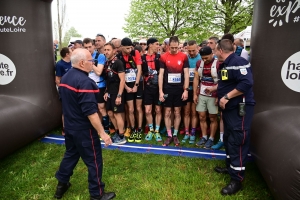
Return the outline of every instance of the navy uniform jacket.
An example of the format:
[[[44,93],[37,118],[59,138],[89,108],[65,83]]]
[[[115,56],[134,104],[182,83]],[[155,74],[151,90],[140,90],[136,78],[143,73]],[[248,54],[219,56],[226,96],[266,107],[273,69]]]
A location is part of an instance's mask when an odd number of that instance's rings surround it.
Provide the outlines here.
[[[88,73],[80,70],[76,68],[71,68],[68,73],[65,74],[62,78],[59,90],[61,96],[64,119],[64,125],[65,129],[76,130],[83,130],[93,128],[93,127],[89,120],[87,116],[92,114],[97,113],[98,109],[96,97],[99,91],[98,87],[93,80],[88,77]]]
[[[243,95],[245,98],[245,103],[248,105],[255,105],[254,95],[252,89],[253,83],[253,79],[251,65],[248,61],[234,53],[230,54],[226,59],[221,65],[218,74],[219,81],[218,82],[218,87],[217,91],[219,100],[226,94],[235,89],[239,91],[244,93],[244,94],[233,98],[229,100],[225,106],[225,110],[230,109],[238,108],[239,103],[243,102]]]

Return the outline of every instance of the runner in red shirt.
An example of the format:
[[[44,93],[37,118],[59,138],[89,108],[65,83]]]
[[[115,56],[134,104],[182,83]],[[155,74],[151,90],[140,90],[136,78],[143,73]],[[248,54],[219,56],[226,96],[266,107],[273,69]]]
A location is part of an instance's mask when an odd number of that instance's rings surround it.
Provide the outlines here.
[[[160,101],[164,103],[161,104],[164,106],[164,116],[165,124],[167,129],[168,137],[164,142],[163,146],[167,146],[174,140],[175,146],[179,145],[179,141],[177,136],[180,123],[181,119],[181,107],[185,105],[188,97],[189,77],[189,64],[187,55],[183,53],[178,51],[179,43],[178,37],[174,36],[169,39],[170,51],[161,56],[161,63],[159,75],[159,89]],[[172,135],[171,126],[171,112],[173,107],[175,116],[174,123],[174,132]]]

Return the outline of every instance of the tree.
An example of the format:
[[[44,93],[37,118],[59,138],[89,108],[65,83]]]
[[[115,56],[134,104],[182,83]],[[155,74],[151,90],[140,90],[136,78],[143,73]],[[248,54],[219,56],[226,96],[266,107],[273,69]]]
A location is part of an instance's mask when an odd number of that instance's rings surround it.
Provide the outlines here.
[[[67,31],[66,31],[63,41],[63,47],[66,47],[68,44],[72,36],[73,37],[82,37],[81,34],[80,35],[74,27],[72,27]]]
[[[255,0],[220,0],[220,4],[218,0],[217,0],[216,9],[217,10],[214,22],[215,25],[220,27],[223,33],[229,33],[235,34],[243,30],[248,26],[252,24],[253,9],[254,1]]]
[[[57,0],[57,24],[58,34],[59,46],[59,50],[61,50],[62,46],[62,35],[65,24],[66,7],[66,3],[65,0]],[[60,3],[61,1],[61,5]]]
[[[214,0],[132,0],[129,13],[125,19],[126,23],[125,27],[123,27],[124,31],[129,34],[130,37],[135,38],[148,37],[153,36],[163,40],[164,38],[176,35],[180,37],[180,39],[204,39],[213,34],[214,30],[210,23],[213,18],[214,12],[213,10],[214,6]]]

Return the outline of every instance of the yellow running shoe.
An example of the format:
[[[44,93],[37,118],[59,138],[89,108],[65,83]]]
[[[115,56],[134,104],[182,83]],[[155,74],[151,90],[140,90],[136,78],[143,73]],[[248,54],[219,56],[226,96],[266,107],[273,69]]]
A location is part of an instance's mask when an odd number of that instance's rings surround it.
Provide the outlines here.
[[[131,129],[130,128],[126,128],[124,135],[126,137],[130,137],[131,133]]]

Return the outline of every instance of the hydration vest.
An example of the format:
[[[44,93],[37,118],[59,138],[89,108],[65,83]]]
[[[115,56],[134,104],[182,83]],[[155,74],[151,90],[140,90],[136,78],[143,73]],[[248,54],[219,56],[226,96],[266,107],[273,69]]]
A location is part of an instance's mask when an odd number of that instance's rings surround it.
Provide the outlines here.
[[[211,75],[213,79],[215,84],[219,83],[218,82],[217,64],[217,59],[215,59],[212,64],[211,69]],[[200,78],[200,82],[203,76],[204,61],[202,60],[201,59],[200,65],[198,71],[199,76]]]
[[[130,68],[136,69],[137,67],[135,62],[133,58],[135,55],[135,50],[132,50],[128,56],[128,61],[125,60],[123,56],[122,52],[118,53],[116,56],[118,59],[122,61],[125,67],[126,70],[127,66],[126,64],[128,64],[132,67]]]
[[[145,54],[141,56],[142,60],[142,72],[144,76],[148,76],[149,71],[148,68],[148,63],[146,59],[146,54]],[[156,54],[155,57],[154,61],[155,65],[155,69],[158,73],[159,72],[160,64],[160,54]]]

